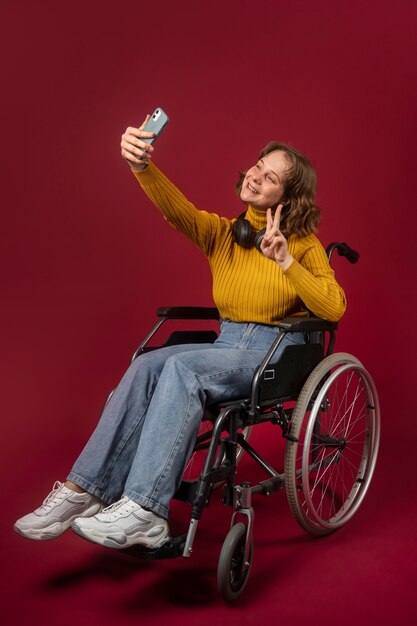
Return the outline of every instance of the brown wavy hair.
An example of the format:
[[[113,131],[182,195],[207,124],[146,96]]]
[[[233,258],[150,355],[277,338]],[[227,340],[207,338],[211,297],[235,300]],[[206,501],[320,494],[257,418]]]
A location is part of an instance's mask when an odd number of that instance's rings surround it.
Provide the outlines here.
[[[275,141],[268,144],[260,153],[259,160],[274,151],[283,151],[290,166],[285,174],[284,189],[284,200],[288,202],[282,209],[280,231],[287,237],[294,233],[301,237],[317,232],[320,219],[320,208],[315,204],[316,182],[316,172],[310,161],[300,152],[286,144]],[[240,196],[243,181],[247,172],[241,172],[236,185],[236,191]]]

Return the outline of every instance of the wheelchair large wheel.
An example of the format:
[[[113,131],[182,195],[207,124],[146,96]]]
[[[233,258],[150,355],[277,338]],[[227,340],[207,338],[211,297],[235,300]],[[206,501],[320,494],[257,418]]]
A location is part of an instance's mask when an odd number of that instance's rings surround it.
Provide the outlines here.
[[[243,591],[248,581],[253,557],[253,538],[250,546],[248,560],[245,560],[246,538],[246,534],[247,530],[245,524],[240,522],[232,526],[223,544],[218,565],[217,579],[219,591],[223,598],[227,602],[231,602],[237,599]]]
[[[378,451],[380,427],[380,413],[378,397],[374,383],[370,375],[356,358],[348,354],[340,353],[325,358],[313,371],[303,387],[292,415],[290,434],[296,441],[287,441],[285,460],[285,483],[289,504],[293,514],[303,528],[314,535],[323,535],[331,532],[344,524],[355,514],[367,491],[374,471]]]

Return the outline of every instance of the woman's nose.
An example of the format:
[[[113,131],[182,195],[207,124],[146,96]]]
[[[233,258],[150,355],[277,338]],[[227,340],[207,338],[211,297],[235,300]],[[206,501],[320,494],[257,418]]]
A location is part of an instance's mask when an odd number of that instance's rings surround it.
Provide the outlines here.
[[[260,180],[260,173],[255,167],[254,170],[252,172],[252,176],[253,180],[259,182]]]

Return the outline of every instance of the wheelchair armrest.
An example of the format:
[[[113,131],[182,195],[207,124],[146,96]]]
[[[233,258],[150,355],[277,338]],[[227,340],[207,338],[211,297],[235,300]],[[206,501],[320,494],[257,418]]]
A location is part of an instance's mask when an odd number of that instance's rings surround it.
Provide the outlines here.
[[[283,333],[293,332],[335,331],[338,327],[338,322],[330,322],[319,318],[311,317],[289,317],[282,320],[278,327]]]
[[[218,320],[220,316],[216,307],[161,307],[157,309],[157,316],[162,318],[171,319],[184,319],[207,320],[211,319]]]

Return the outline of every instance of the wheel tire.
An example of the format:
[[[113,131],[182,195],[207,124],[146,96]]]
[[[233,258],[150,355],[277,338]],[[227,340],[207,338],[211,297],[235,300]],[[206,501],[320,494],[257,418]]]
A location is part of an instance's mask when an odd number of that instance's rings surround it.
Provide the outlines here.
[[[370,375],[356,358],[349,354],[337,353],[326,358],[313,370],[303,387],[292,416],[290,435],[298,441],[287,441],[285,459],[285,483],[289,505],[294,516],[303,528],[314,535],[328,534],[343,525],[355,514],[365,495],[373,475],[378,451],[380,430],[380,413],[378,397],[374,383]]]
[[[246,525],[240,522],[231,527],[223,544],[219,559],[217,576],[218,588],[221,595],[226,602],[232,602],[240,596],[247,584],[252,564],[254,547],[252,538],[247,565],[243,562],[244,560],[246,540]]]

